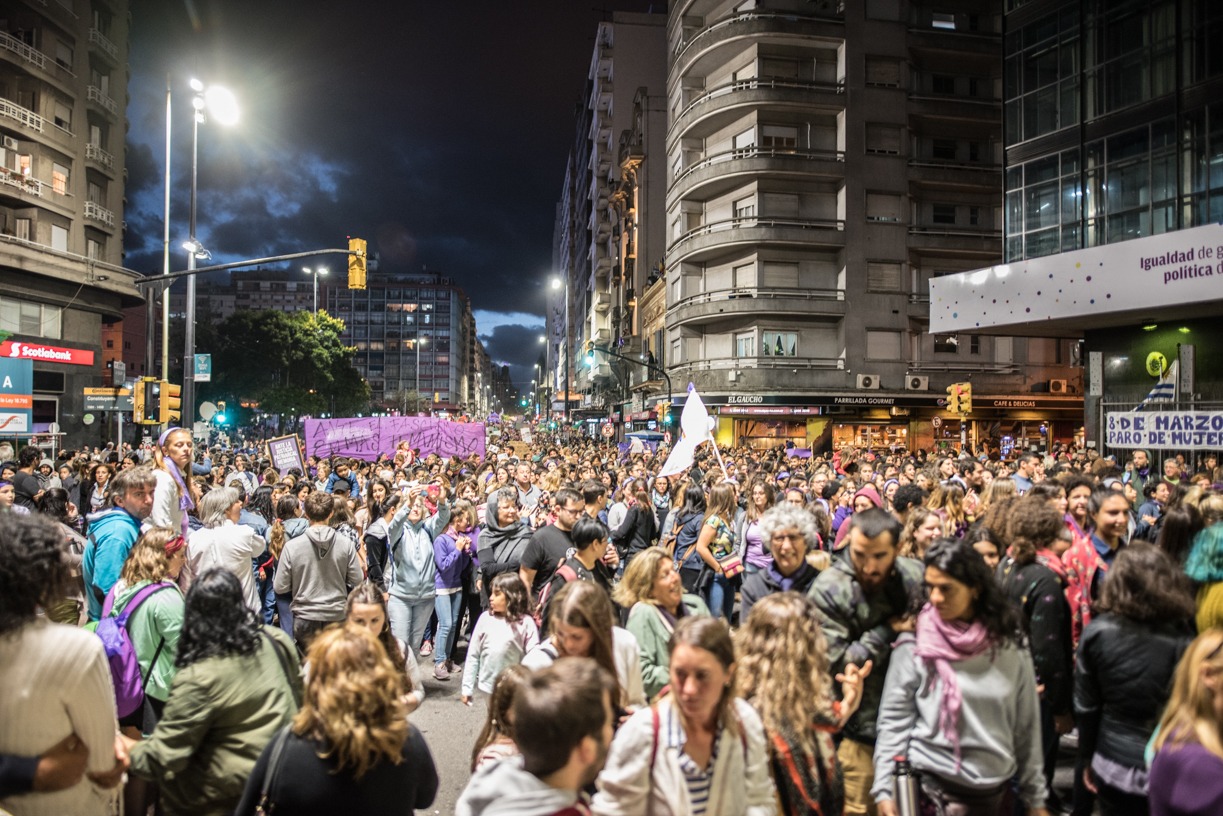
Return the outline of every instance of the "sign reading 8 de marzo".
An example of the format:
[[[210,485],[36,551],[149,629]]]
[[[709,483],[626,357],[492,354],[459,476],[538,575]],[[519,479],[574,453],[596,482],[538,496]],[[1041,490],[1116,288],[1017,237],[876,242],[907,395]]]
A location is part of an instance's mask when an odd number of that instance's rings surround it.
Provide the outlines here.
[[[1171,411],[1137,412],[1111,412],[1106,415],[1106,443],[1109,447],[1122,448],[1170,449],[1223,448],[1223,411],[1203,411],[1175,410]]]

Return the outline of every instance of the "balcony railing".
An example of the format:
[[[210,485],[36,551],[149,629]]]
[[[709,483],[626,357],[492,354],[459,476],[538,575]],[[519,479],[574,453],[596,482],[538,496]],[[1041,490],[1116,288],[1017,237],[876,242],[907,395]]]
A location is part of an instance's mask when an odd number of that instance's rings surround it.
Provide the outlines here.
[[[703,29],[690,39],[678,43],[674,53],[678,62],[682,62],[686,54],[695,48],[697,44],[709,39],[714,35],[726,28],[755,21],[774,22],[787,27],[792,27],[797,23],[808,21],[815,22],[828,19],[831,15],[838,19],[843,16],[844,3],[833,4],[829,3],[824,5],[839,5],[839,9],[831,14],[827,11],[812,14],[788,12],[774,12],[759,10],[751,10],[719,21]]]
[[[41,69],[45,69],[47,60],[43,53],[5,32],[0,32],[0,48],[10,51],[26,61]]]
[[[704,224],[688,231],[676,239],[669,249],[672,254],[680,247],[695,238],[719,232],[758,227],[779,229],[784,228],[817,231],[826,231],[831,230],[840,231],[844,229],[844,221],[836,219],[805,219],[777,218],[765,216],[743,216]]]
[[[13,119],[34,130],[41,133],[44,129],[44,118],[32,111],[3,98],[0,98],[0,115]]]
[[[113,115],[118,115],[118,105],[116,101],[104,93],[101,88],[91,85],[87,87],[87,99],[98,104]]]
[[[89,143],[86,147],[86,158],[95,162],[109,169],[113,169],[114,161],[112,154],[95,144]]]
[[[102,223],[110,227],[114,227],[114,215],[112,211],[92,201],[87,201],[85,204],[84,213],[85,217]]]
[[[683,169],[679,175],[674,179],[673,184],[677,184],[694,172],[713,165],[730,161],[763,158],[774,158],[817,161],[844,161],[845,155],[844,151],[834,150],[812,150],[789,148],[768,148],[755,146],[718,153],[706,157]]]
[[[730,357],[708,358],[673,364],[672,369],[687,369],[693,371],[722,370],[752,368],[797,368],[802,369],[839,370],[844,368],[845,362],[843,358],[837,357],[830,358],[794,356],[756,356],[751,357]]]
[[[769,90],[823,91],[845,94],[845,83],[843,79],[837,82],[807,81],[789,79],[769,78],[765,77],[740,80],[716,87],[690,100],[676,118],[676,121],[680,120],[691,110],[702,103],[712,99],[744,91]]]
[[[95,45],[114,60],[118,60],[119,51],[117,46],[99,30],[92,27],[89,31],[89,41],[91,45]]]
[[[844,300],[846,292],[842,289],[771,287],[738,287],[740,288],[714,290],[697,294],[680,300],[670,306],[671,310],[717,301],[745,299],[767,299]]]
[[[25,193],[38,197],[43,197],[43,184],[40,180],[27,176],[8,168],[0,168],[0,184],[15,188]]]

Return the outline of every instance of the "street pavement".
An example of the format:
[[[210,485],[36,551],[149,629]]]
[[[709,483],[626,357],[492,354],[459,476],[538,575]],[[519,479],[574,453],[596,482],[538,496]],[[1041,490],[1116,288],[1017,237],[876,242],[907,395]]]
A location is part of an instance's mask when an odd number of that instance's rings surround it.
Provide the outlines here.
[[[477,696],[470,708],[460,703],[461,673],[455,671],[450,680],[443,682],[434,679],[432,657],[419,658],[427,696],[420,708],[409,717],[410,722],[421,731],[432,753],[439,774],[440,786],[434,805],[417,813],[449,816],[453,813],[457,799],[468,781],[472,748],[486,718],[486,697]],[[460,640],[460,653],[466,652]]]

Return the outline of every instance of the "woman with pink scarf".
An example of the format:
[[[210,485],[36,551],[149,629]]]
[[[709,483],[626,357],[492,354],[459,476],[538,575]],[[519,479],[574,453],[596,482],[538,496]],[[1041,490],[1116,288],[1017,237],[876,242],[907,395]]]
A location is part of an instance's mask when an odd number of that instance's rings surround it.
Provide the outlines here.
[[[914,633],[900,636],[892,653],[878,719],[878,738],[874,754],[875,780],[872,790],[880,816],[897,816],[892,782],[897,757],[904,757],[920,775],[921,795],[939,816],[990,816],[1014,812],[1009,783],[1017,777],[1019,794],[1029,816],[1047,816],[1037,692],[1032,658],[1022,639],[1021,624],[1012,604],[1003,594],[981,556],[965,541],[945,538],[934,541],[924,557],[928,601],[918,615]]]

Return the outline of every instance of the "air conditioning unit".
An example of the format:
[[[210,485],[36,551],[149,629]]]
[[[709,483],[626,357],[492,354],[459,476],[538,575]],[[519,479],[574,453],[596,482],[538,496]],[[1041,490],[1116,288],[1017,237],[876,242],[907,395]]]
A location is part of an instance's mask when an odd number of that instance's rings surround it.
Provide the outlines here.
[[[733,383],[738,381],[740,374],[737,370],[730,370],[727,375],[728,381]]]
[[[923,376],[911,375],[906,377],[906,390],[915,391],[929,391],[929,376]]]
[[[3,136],[3,148],[11,150],[18,150],[18,142],[15,138],[7,136]]]
[[[856,379],[857,389],[877,390],[881,389],[881,383],[879,375],[873,374],[859,374]]]
[[[1054,394],[1068,394],[1068,384],[1066,379],[1053,379],[1048,382],[1049,389],[1049,393]]]

